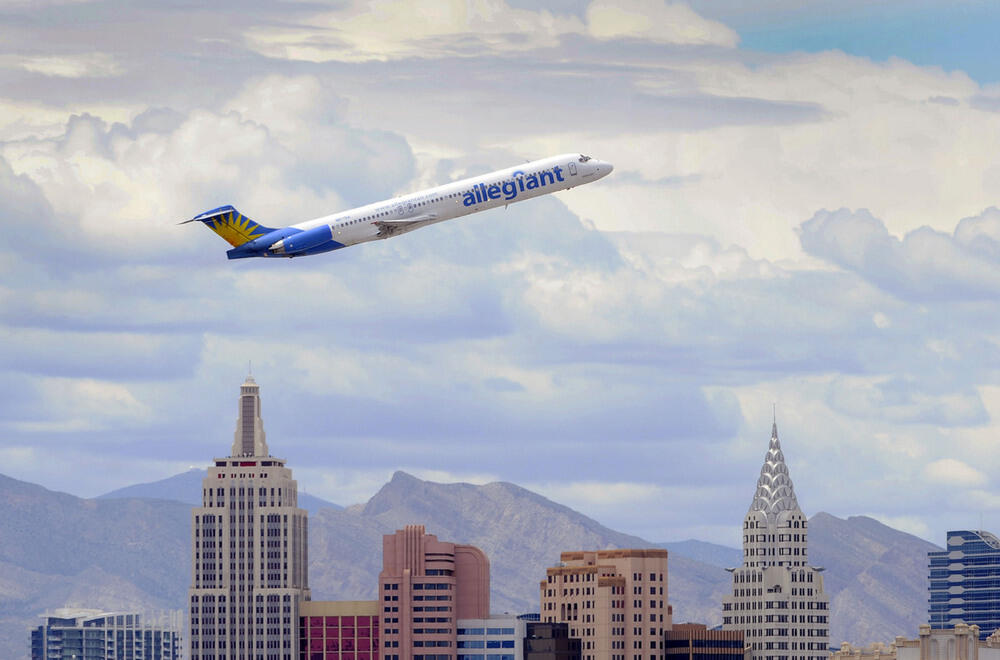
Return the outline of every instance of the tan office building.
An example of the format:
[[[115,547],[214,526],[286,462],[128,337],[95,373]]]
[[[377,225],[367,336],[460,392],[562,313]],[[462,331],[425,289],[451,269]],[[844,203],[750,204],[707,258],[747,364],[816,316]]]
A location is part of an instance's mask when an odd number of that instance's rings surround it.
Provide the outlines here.
[[[297,484],[283,459],[270,456],[264,434],[258,384],[249,376],[241,387],[235,436],[230,456],[216,459],[203,482],[203,504],[192,511],[192,579],[190,591],[190,660],[299,660],[299,601],[310,600],[307,571],[307,512],[297,507]]]
[[[614,550],[563,552],[559,565],[547,569],[546,579],[540,583],[541,621],[549,623],[567,623],[570,637],[581,639],[581,660],[664,660],[664,631],[670,629],[672,610],[668,602],[667,577],[667,551],[659,549],[620,549]]]

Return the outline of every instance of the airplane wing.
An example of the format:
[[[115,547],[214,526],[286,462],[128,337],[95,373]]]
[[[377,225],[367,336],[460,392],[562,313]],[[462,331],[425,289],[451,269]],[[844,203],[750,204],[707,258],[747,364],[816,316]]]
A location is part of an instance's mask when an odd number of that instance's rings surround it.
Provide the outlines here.
[[[379,230],[378,238],[386,238],[408,232],[430,223],[437,219],[437,214],[425,214],[408,218],[397,220],[380,220],[373,223]]]

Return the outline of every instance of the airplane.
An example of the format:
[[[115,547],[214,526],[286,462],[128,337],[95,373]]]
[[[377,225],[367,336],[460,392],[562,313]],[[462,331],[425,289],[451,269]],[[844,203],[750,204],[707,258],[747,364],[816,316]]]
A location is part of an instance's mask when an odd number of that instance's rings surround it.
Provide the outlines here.
[[[613,169],[613,164],[581,154],[564,154],[534,161],[326,216],[280,228],[271,228],[258,224],[229,205],[209,210],[181,223],[202,222],[234,247],[226,252],[229,259],[256,257],[299,257],[327,252],[366,242],[394,237],[422,227],[586,184],[607,176]]]

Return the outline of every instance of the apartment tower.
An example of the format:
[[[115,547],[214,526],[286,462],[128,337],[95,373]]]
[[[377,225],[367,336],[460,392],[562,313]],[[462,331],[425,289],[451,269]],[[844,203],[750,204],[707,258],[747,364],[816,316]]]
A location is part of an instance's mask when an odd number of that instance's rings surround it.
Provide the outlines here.
[[[138,613],[122,612],[104,612],[100,610],[67,608],[62,608],[43,616],[46,622],[31,632],[31,660],[177,660],[181,659],[180,636],[184,613],[180,610],[151,619]]]
[[[741,567],[730,569],[733,577],[732,592],[723,599],[723,630],[743,630],[746,643],[752,647],[753,657],[765,660],[824,660],[829,656],[828,599],[823,588],[822,568],[808,566],[807,547],[807,519],[799,507],[780,445],[775,423],[752,503],[743,523],[743,562]]]
[[[299,602],[310,599],[307,572],[307,512],[297,507],[297,484],[283,459],[269,456],[261,415],[259,387],[249,375],[241,387],[235,436],[230,456],[216,459],[203,482],[202,506],[192,510],[192,581],[189,594],[190,660],[299,660]]]
[[[664,632],[672,627],[672,609],[667,600],[667,551],[659,549],[618,549],[611,550],[562,552],[559,565],[546,569],[546,579],[540,583],[541,621],[549,623],[568,623],[570,637],[580,639],[582,660],[664,660]]]
[[[458,619],[487,619],[489,614],[490,568],[486,554],[474,546],[439,541],[435,535],[427,534],[423,525],[409,525],[383,537],[383,569],[379,576],[379,600],[382,606],[382,660],[456,660]]]

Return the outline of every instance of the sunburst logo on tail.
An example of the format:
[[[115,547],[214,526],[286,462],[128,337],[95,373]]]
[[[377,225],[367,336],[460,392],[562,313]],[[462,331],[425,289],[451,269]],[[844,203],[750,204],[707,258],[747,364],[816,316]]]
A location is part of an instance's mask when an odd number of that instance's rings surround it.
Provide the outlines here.
[[[217,216],[206,222],[215,232],[234,247],[238,247],[261,236],[265,233],[259,224],[235,211]]]

